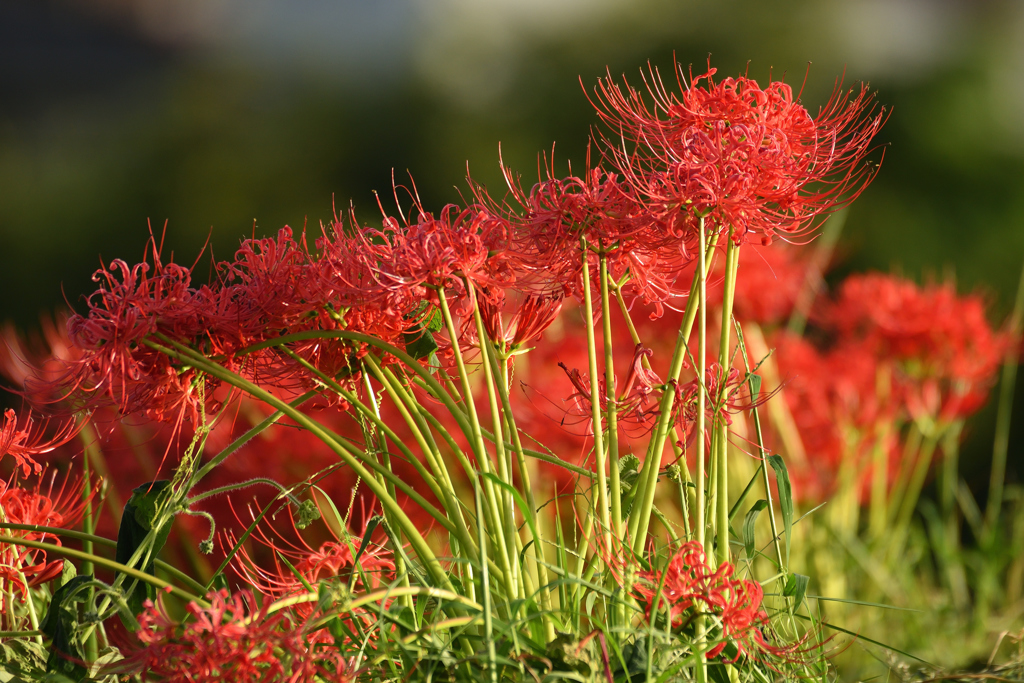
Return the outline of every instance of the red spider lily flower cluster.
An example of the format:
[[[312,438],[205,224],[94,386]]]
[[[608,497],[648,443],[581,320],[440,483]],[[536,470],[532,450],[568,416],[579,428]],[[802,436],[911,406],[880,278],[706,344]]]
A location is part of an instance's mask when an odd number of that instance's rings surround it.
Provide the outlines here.
[[[710,659],[721,655],[731,646],[735,647],[735,654],[730,661],[734,662],[742,656],[756,656],[763,653],[779,656],[792,655],[797,645],[780,646],[769,643],[761,629],[767,622],[767,615],[762,608],[763,590],[758,582],[734,578],[734,566],[725,562],[713,570],[708,564],[703,548],[699,542],[691,541],[682,545],[662,571],[642,572],[633,588],[634,595],[645,607],[648,620],[655,618],[658,612],[668,610],[672,628],[684,628],[700,615],[710,615],[710,626],[720,628],[718,642],[706,653]]]
[[[565,293],[580,295],[581,239],[589,245],[587,258],[606,257],[613,278],[661,315],[664,305],[685,296],[689,288],[677,286],[681,271],[696,252],[696,216],[710,217],[716,231],[731,226],[738,241],[750,235],[799,234],[817,217],[857,195],[873,175],[863,161],[883,116],[869,116],[871,97],[863,90],[856,98],[836,93],[815,120],[794,98],[789,87],[775,81],[763,90],[748,78],[712,80],[713,69],[676,96],[654,86],[655,114],[650,113],[635,90],[624,95],[609,82],[600,84],[603,117],[638,148],[627,155],[609,144],[613,172],[589,162],[583,175],[558,178],[549,165],[548,176],[526,193],[507,171],[513,203],[522,205],[519,213],[475,186],[476,204],[444,207],[436,216],[424,210],[414,192],[410,215],[384,216],[381,228],[336,219],[310,247],[286,227],[273,238],[245,240],[231,262],[218,264],[216,282],[196,287],[189,268],[162,261],[155,239],[145,262],[132,266],[117,260],[94,275],[100,287],[88,300],[88,313],[68,320],[69,336],[82,355],[68,359],[65,377],[54,381],[78,409],[113,404],[122,414],[138,414],[179,424],[218,409],[225,398],[218,382],[186,362],[169,357],[151,345],[181,343],[264,385],[293,391],[311,387],[315,381],[301,364],[279,350],[250,348],[284,334],[341,330],[364,333],[400,346],[433,313],[440,288],[465,312],[474,297],[498,306],[508,291],[545,295],[549,303]],[[333,378],[357,374],[364,344],[319,338],[292,341],[289,350]],[[549,321],[550,305],[524,311],[513,344],[538,334]]]
[[[871,473],[865,458],[872,449],[879,448],[890,454],[890,469],[901,465],[891,460],[900,453],[894,440],[906,422],[942,426],[966,419],[984,404],[998,369],[1010,346],[1010,335],[993,329],[986,319],[984,302],[979,295],[958,295],[952,285],[919,286],[901,278],[881,274],[853,275],[844,281],[833,300],[823,303],[813,317],[821,331],[835,342],[823,349],[803,339],[785,335],[776,336],[777,360],[785,383],[783,393],[810,459],[807,467],[795,474],[806,481],[796,488],[803,496],[819,501],[833,489],[841,461],[853,462],[851,473],[865,479]]]
[[[710,67],[705,74],[691,78],[687,87],[680,74],[681,93],[669,92],[653,69],[646,81],[653,104],[649,105],[641,91],[616,85],[610,76],[597,87],[598,111],[610,130],[605,140],[615,166],[664,229],[679,236],[693,232],[698,217],[705,217],[713,230],[731,231],[737,243],[755,241],[768,245],[778,233],[789,239],[807,232],[819,217],[852,201],[872,178],[873,172],[864,162],[872,139],[884,122],[884,113],[871,114],[873,96],[862,86],[858,93],[843,92],[838,84],[831,98],[815,119],[799,102],[789,85],[775,80],[763,88],[747,77],[713,80],[716,70]]]
[[[258,610],[251,592],[245,591],[230,595],[226,589],[207,596],[211,607],[204,608],[194,603],[187,605],[188,621],[181,625],[171,619],[163,608],[147,601],[145,610],[138,618],[141,629],[135,635],[141,644],[118,665],[119,669],[131,668],[146,676],[173,683],[219,680],[245,682],[284,680],[294,683],[321,681],[351,682],[355,680],[357,673],[349,660],[339,653],[330,635],[322,630],[308,632],[303,622],[284,612],[268,613],[269,602]]]
[[[34,483],[19,480],[17,473],[7,482],[0,481],[0,521],[11,524],[70,529],[80,522],[84,511],[99,487],[92,487],[83,497],[83,484],[81,480],[66,476],[58,486],[55,471],[46,485],[41,474],[36,474]],[[4,608],[4,598],[17,592],[24,601],[30,587],[38,586],[60,576],[64,565],[63,558],[48,557],[45,550],[19,546],[13,543],[0,544],[0,615],[9,613]],[[21,540],[38,541],[61,545],[60,537],[47,532],[6,529],[2,533]]]
[[[845,280],[832,307],[824,314],[830,327],[848,343],[858,344],[880,358],[896,361],[899,373],[895,379],[902,384],[908,407],[915,416],[925,415],[943,421],[959,419],[975,412],[985,401],[991,381],[1007,350],[1008,337],[993,330],[986,319],[984,302],[979,295],[959,296],[951,284],[920,287],[909,281],[879,274],[850,276]]]

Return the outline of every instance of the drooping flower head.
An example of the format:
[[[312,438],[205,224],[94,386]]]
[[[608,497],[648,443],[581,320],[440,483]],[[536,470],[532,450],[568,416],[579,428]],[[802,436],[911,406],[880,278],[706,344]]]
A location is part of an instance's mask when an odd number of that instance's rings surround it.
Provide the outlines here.
[[[773,81],[763,88],[749,77],[714,79],[716,70],[709,67],[707,73],[691,78],[688,86],[679,68],[680,93],[668,91],[654,68],[645,78],[650,104],[644,94],[625,83],[621,89],[610,76],[597,85],[595,107],[609,128],[603,139],[613,164],[635,189],[663,229],[680,237],[693,233],[698,217],[705,216],[711,230],[732,231],[736,243],[754,241],[769,244],[778,233],[788,239],[805,233],[815,225],[815,219],[852,201],[873,177],[874,171],[864,163],[872,139],[884,121],[884,113],[873,113],[873,96],[863,85],[857,93],[836,89],[817,117],[812,117],[786,83]]]

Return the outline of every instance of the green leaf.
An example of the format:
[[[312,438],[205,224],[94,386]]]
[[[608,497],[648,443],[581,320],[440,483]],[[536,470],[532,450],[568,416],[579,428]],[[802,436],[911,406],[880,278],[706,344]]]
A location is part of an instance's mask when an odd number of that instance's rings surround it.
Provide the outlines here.
[[[416,360],[421,360],[425,358],[430,358],[439,348],[434,338],[432,333],[422,328],[417,327],[410,331],[406,331],[404,334],[406,352]]]
[[[432,357],[439,348],[434,338],[433,334],[440,331],[443,326],[443,318],[440,311],[426,302],[422,302],[418,309],[405,317],[413,324],[404,333],[405,351],[416,360]]]
[[[745,519],[743,526],[743,542],[745,550],[745,555],[747,559],[753,559],[755,551],[755,542],[754,533],[756,520],[760,512],[767,507],[767,501],[763,499],[759,499],[751,508],[747,513]]]
[[[134,489],[132,495],[124,507],[118,534],[115,560],[120,563],[130,566],[131,558],[143,544],[157,522],[158,516],[167,497],[171,492],[170,486],[171,482],[167,480],[159,480],[144,484]],[[126,596],[129,609],[135,616],[142,611],[145,598],[155,598],[155,590],[151,585],[138,581],[134,581],[134,587]],[[171,524],[167,521],[154,533],[148,561],[142,570],[153,575],[156,556],[164,545],[170,532]],[[134,625],[125,623],[130,628]]]
[[[791,486],[787,468],[781,455],[768,455],[768,462],[775,471],[786,538],[787,564],[790,553],[790,543],[794,510]]]
[[[74,681],[81,681],[87,674],[87,670],[78,663],[84,660],[82,645],[78,637],[78,615],[74,603],[84,601],[88,593],[80,590],[94,579],[91,574],[73,577],[56,590],[51,600],[46,613],[39,626],[40,631],[51,639],[51,648],[47,662],[47,671],[67,677]]]
[[[783,590],[783,595],[794,598],[793,607],[794,611],[800,606],[804,599],[809,580],[808,576],[796,573],[789,573],[785,586]]]

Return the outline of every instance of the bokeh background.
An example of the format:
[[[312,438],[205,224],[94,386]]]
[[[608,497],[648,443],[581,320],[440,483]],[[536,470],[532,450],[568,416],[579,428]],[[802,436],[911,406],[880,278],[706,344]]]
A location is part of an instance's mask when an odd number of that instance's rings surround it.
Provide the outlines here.
[[[42,312],[80,303],[100,258],[141,259],[150,221],[157,232],[168,225],[165,251],[190,264],[209,236],[214,256],[228,257],[241,236],[271,234],[284,224],[314,229],[351,201],[366,220],[375,217],[374,190],[388,198],[393,175],[412,173],[427,208],[458,200],[468,164],[474,178],[499,189],[498,144],[507,163],[531,176],[538,154],[557,142],[556,159],[581,162],[594,116],[580,83],[590,88],[606,70],[637,80],[646,61],[670,71],[673,57],[700,70],[709,56],[723,74],[806,82],[803,101],[814,112],[844,72],[847,85],[867,80],[892,113],[881,136],[886,158],[877,180],[853,207],[844,232],[838,273],[867,269],[896,270],[918,279],[955,277],[961,290],[987,291],[996,321],[1009,311],[1024,256],[1024,4],[1016,0],[796,0],[784,4],[750,0],[167,0],[0,0],[0,319],[31,327]],[[984,482],[991,439],[991,410],[978,420],[963,463],[969,480]],[[1020,479],[1024,415],[1019,409],[1011,445],[1011,477]]]

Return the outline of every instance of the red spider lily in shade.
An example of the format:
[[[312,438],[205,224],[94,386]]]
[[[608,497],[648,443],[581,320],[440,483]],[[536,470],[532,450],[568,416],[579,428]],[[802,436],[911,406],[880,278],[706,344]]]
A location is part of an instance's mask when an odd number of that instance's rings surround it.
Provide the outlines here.
[[[59,425],[54,433],[47,438],[47,429],[48,421],[44,421],[38,428],[33,428],[34,422],[30,413],[24,418],[20,420],[15,410],[6,408],[2,425],[0,425],[0,459],[7,455],[14,458],[16,466],[21,468],[23,475],[33,471],[37,473],[41,470],[41,465],[33,458],[54,450],[74,438],[82,427],[72,419],[66,420]]]
[[[895,361],[897,368],[894,378],[902,387],[908,407],[915,417],[951,421],[967,417],[982,406],[1010,342],[1009,334],[994,331],[986,319],[984,302],[979,295],[958,296],[952,284],[919,287],[910,281],[882,274],[850,276],[843,284],[834,303],[823,315],[823,322],[845,341],[863,344],[882,361]]]
[[[734,568],[731,563],[722,563],[715,571],[709,567],[701,543],[690,541],[681,545],[662,571],[641,572],[633,588],[634,596],[644,605],[648,621],[668,607],[672,628],[685,628],[699,615],[710,615],[711,641],[720,640],[707,653],[708,658],[718,657],[731,647],[735,648],[735,653],[729,661],[734,662],[744,655],[753,657],[764,653],[780,657],[793,656],[800,644],[775,645],[768,642],[762,631],[768,620],[767,615],[762,608],[763,592],[760,584],[755,581],[733,578]]]
[[[280,534],[269,535],[262,526],[258,526],[251,537],[267,549],[273,557],[273,568],[263,568],[254,562],[249,552],[243,548],[232,566],[245,582],[275,600],[308,593],[308,586],[316,587],[322,581],[333,581],[348,591],[369,592],[388,585],[394,578],[395,566],[388,550],[374,543],[367,543],[359,555],[362,539],[354,536],[325,542],[314,549],[296,532],[297,542],[288,541]],[[295,612],[305,619],[314,611],[314,604],[307,603],[294,606]],[[372,623],[375,617],[364,609],[356,613],[365,626]],[[237,543],[233,533],[227,533],[224,537],[227,546],[232,547]]]
[[[73,405],[82,409],[114,404],[123,414],[135,413],[179,423],[186,418],[197,419],[203,397],[211,397],[217,384],[198,375],[192,370],[180,368],[165,355],[145,345],[144,340],[159,331],[178,339],[191,339],[201,335],[206,326],[201,316],[205,306],[190,286],[191,270],[172,263],[162,264],[157,248],[152,246],[153,265],[144,262],[130,268],[124,261],[115,260],[110,267],[98,270],[93,277],[101,286],[88,300],[89,314],[72,316],[67,323],[70,341],[83,353],[69,363],[65,377],[60,381]],[[196,382],[205,382],[205,391],[197,391]]]
[[[17,473],[7,482],[0,481],[0,519],[7,523],[71,529],[78,525],[86,506],[96,494],[98,486],[92,488],[83,497],[83,483],[79,478],[65,477],[58,487],[56,480],[56,472],[52,472],[48,485],[44,485],[44,476],[36,475],[34,486],[18,480]],[[45,550],[20,547],[14,544],[3,544],[0,548],[0,613],[7,613],[3,609],[4,596],[16,591],[25,599],[28,588],[45,583],[61,575],[64,564],[63,558],[49,559]],[[21,539],[46,542],[61,545],[61,538],[45,532],[7,529],[2,533]]]
[[[603,139],[613,164],[627,180],[663,229],[681,238],[693,234],[698,216],[705,216],[714,230],[732,230],[736,243],[756,241],[768,245],[777,233],[791,239],[811,230],[817,218],[854,200],[876,173],[864,162],[872,139],[885,120],[884,112],[873,113],[872,96],[863,86],[857,93],[841,91],[839,85],[815,119],[799,102],[789,85],[775,80],[762,89],[754,80],[744,77],[714,80],[715,68],[691,79],[688,87],[677,64],[680,93],[668,92],[654,68],[645,78],[650,105],[641,91],[615,84],[610,74],[597,85],[595,108],[610,130]]]
[[[331,636],[325,630],[309,631],[304,622],[285,612],[267,613],[268,603],[258,610],[251,591],[243,591],[232,595],[223,590],[207,595],[211,607],[204,608],[194,603],[187,605],[188,619],[183,625],[173,621],[162,607],[146,600],[146,609],[138,618],[141,629],[133,636],[138,642],[132,643],[129,636],[122,637],[125,660],[116,664],[116,673],[138,672],[147,678],[153,677],[168,683],[193,683],[219,681],[245,682],[285,681],[296,683],[323,681],[351,682],[357,675],[351,661],[339,652]]]

